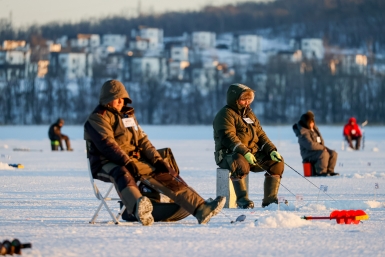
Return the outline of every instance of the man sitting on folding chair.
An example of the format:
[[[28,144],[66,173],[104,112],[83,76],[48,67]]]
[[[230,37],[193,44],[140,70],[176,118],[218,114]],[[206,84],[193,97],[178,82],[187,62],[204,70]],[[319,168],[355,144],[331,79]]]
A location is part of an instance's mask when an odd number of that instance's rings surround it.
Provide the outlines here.
[[[136,219],[144,225],[150,225],[155,221],[152,214],[153,206],[150,200],[140,192],[136,182],[140,180],[145,185],[167,196],[186,211],[196,217],[199,224],[205,224],[224,207],[226,198],[221,196],[210,202],[206,202],[203,198],[184,182],[180,176],[161,156],[152,144],[145,133],[138,124],[134,114],[134,108],[126,106],[132,102],[123,84],[115,79],[104,82],[100,92],[99,104],[88,118],[84,126],[84,139],[86,140],[87,154],[90,164],[93,177],[106,182],[112,182],[128,213],[135,215]]]

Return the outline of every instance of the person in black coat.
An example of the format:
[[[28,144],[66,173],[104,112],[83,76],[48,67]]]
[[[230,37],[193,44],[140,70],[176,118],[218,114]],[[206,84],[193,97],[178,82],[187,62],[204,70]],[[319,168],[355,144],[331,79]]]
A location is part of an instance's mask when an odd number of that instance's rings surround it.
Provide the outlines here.
[[[51,148],[53,151],[57,151],[60,146],[60,150],[64,150],[62,142],[63,139],[65,142],[67,151],[73,151],[73,150],[70,145],[70,140],[68,136],[61,133],[61,129],[64,124],[64,120],[60,118],[55,122],[55,123],[51,125],[48,132],[49,138],[51,141]]]
[[[315,123],[314,112],[309,111],[302,115],[298,123],[294,124],[293,127],[294,132],[298,138],[298,141],[303,162],[309,162],[314,164],[316,171],[316,176],[334,176],[340,174],[334,172],[334,168],[336,164],[337,158],[337,153],[325,146],[324,140],[318,128]]]

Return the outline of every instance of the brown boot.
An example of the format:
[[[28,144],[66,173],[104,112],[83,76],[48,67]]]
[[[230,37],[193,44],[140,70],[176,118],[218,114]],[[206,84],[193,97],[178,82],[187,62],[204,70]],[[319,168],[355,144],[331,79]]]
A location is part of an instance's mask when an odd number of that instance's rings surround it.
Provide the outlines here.
[[[267,176],[265,177],[264,186],[264,198],[262,202],[262,206],[263,208],[271,204],[271,203],[275,203],[278,204],[278,200],[277,196],[281,178],[277,175],[272,175],[274,176]]]
[[[199,224],[204,224],[208,223],[212,216],[214,216],[218,214],[222,209],[223,208],[226,201],[226,197],[220,196],[218,196],[215,200],[208,202],[206,202],[199,206],[194,216],[197,218]]]
[[[246,184],[246,177],[236,181],[232,180],[233,186],[234,186],[234,190],[236,194],[237,199],[236,201],[238,208],[243,209],[253,209],[254,207],[254,202],[249,199]]]
[[[127,212],[131,214],[133,214],[135,211],[135,207],[137,203],[137,201],[142,195],[137,187],[133,186],[129,186],[125,188],[120,192],[118,190],[118,193],[123,203],[126,207]]]

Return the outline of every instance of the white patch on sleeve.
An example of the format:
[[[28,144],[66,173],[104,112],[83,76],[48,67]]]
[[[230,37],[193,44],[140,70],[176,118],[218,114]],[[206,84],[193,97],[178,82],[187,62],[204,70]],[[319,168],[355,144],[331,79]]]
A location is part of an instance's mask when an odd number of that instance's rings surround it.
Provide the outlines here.
[[[241,143],[240,141],[233,149],[234,152],[238,146],[242,144]]]

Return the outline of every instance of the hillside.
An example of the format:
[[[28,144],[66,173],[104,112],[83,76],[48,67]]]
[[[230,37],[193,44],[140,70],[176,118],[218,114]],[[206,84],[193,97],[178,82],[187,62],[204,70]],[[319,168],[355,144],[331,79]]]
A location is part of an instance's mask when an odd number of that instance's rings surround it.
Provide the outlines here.
[[[155,15],[144,14],[136,18],[129,19],[121,16],[116,16],[82,21],[78,23],[52,23],[41,26],[34,26],[24,29],[16,29],[0,23],[0,40],[12,38],[27,39],[32,35],[40,34],[44,37],[53,39],[65,35],[74,36],[79,33],[96,33],[101,34],[110,33],[125,34],[129,35],[131,30],[141,25],[164,28],[165,36],[173,36],[200,30],[205,31],[213,31],[217,33],[228,32],[238,32],[254,30],[267,31],[269,36],[300,37],[323,37],[327,42],[345,47],[358,47],[372,44],[378,48],[385,46],[385,35],[382,27],[385,23],[385,1],[380,0],[278,0],[273,2],[265,3],[245,2],[234,5],[228,5],[216,7],[208,6],[199,11],[171,12]]]

